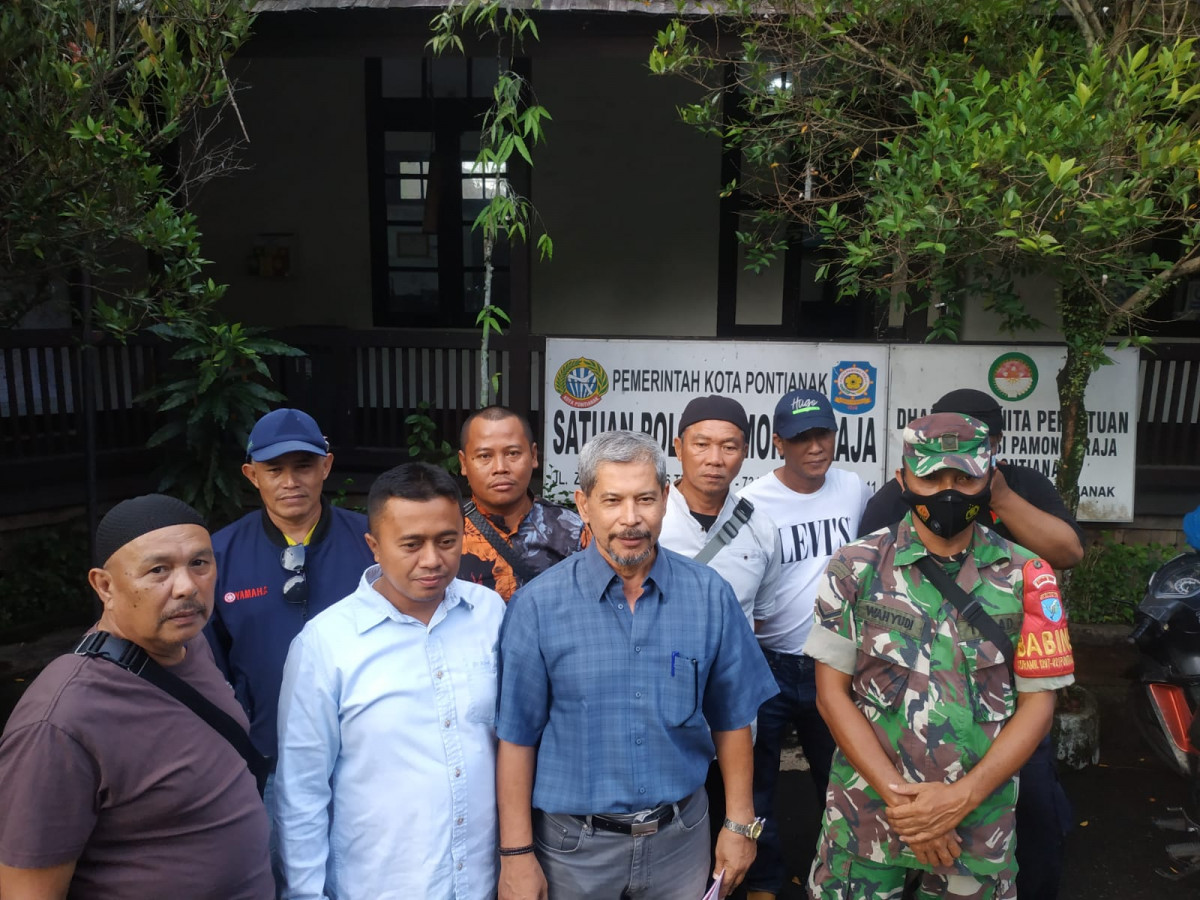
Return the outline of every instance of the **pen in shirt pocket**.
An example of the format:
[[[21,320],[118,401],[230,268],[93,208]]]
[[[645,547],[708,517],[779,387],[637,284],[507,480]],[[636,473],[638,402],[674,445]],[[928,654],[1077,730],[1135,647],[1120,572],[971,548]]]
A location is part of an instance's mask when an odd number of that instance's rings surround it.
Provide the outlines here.
[[[675,677],[676,671],[676,660],[683,655],[678,651],[673,651],[671,655],[670,666],[670,673],[671,677]]]

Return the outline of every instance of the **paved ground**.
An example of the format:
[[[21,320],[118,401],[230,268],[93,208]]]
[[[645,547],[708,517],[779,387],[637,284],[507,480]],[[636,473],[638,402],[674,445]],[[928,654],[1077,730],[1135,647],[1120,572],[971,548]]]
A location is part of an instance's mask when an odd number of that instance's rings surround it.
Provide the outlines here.
[[[1200,874],[1184,882],[1171,882],[1153,873],[1165,860],[1164,846],[1177,839],[1155,830],[1150,820],[1181,798],[1185,785],[1151,757],[1126,714],[1125,699],[1130,682],[1127,673],[1134,661],[1134,651],[1119,640],[1121,630],[1101,630],[1088,634],[1081,628],[1075,636],[1078,681],[1095,692],[1101,708],[1101,762],[1080,771],[1065,771],[1061,777],[1075,808],[1076,827],[1068,840],[1066,875],[1060,900],[1196,900],[1200,895]],[[793,754],[780,777],[782,828],[785,845],[792,850],[788,861],[799,882],[806,875],[816,837],[818,809],[802,759]],[[70,647],[79,636],[73,629],[28,644],[0,646],[0,721],[5,720],[28,680],[49,659]],[[799,883],[791,884],[779,900],[798,900],[805,895]]]

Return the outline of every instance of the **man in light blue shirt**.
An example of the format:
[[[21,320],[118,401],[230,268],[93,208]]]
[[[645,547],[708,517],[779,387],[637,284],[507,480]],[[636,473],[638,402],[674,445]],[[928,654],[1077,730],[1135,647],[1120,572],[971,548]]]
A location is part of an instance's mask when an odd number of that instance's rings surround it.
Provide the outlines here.
[[[462,550],[463,524],[458,488],[445,470],[422,463],[406,463],[379,476],[369,492],[367,540],[378,564],[366,570],[356,592],[311,620],[292,643],[285,668],[280,702],[276,824],[280,833],[286,897],[292,900],[471,900],[494,897],[497,873],[495,783],[496,643],[505,605],[495,591],[455,579]]]
[[[657,545],[669,490],[662,451],[650,436],[614,430],[592,438],[580,454],[577,504],[594,542],[519,589],[510,602],[501,637],[501,691],[496,728],[500,741],[497,775],[501,838],[500,898],[629,898],[633,900],[693,900],[703,893],[708,872],[724,871],[722,898],[740,882],[753,856],[761,822],[755,819],[751,793],[752,746],[749,726],[760,704],[777,689],[731,587],[711,569]],[[711,863],[704,782],[714,750],[724,779],[727,816]]]

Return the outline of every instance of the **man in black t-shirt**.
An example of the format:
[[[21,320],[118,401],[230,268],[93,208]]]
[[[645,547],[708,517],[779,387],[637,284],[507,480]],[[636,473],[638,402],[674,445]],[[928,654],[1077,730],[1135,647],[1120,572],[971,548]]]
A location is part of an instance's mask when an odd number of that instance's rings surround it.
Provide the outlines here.
[[[1020,789],[1016,810],[1017,895],[1023,900],[1054,900],[1057,896],[1063,860],[1064,840],[1071,821],[1071,808],[1056,775],[1050,737],[1045,738],[1020,772]],[[988,527],[1045,559],[1058,570],[1074,567],[1083,557],[1083,534],[1050,480],[1033,468],[1000,462],[993,471],[989,518],[979,520]],[[947,393],[932,405],[931,413],[952,412],[967,415],[986,423],[994,451],[1003,433],[1003,414],[996,400],[978,390],[960,389]],[[902,520],[908,508],[901,499],[901,485],[893,478],[870,499],[860,522],[859,538]]]

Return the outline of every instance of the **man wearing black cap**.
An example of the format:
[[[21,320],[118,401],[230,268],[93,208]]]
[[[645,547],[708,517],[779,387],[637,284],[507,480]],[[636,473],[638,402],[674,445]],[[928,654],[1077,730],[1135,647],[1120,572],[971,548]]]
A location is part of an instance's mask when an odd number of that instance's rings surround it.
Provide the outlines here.
[[[1027,549],[1060,570],[1073,567],[1083,558],[1082,531],[1064,505],[1052,482],[1034,468],[999,462],[994,467],[991,484],[990,517],[983,523],[1006,539]],[[1046,737],[1021,770],[1021,787],[1016,808],[1017,858],[1017,891],[1022,900],[1054,900],[1061,877],[1065,836],[1071,824],[1070,804],[1056,774],[1050,738]],[[1002,410],[995,399],[976,389],[956,389],[942,396],[932,406],[931,413],[961,413],[987,424],[990,442],[994,453],[1005,430]],[[899,522],[907,512],[899,482],[892,479],[873,496],[864,513],[858,535],[864,536]]]
[[[251,738],[259,753],[273,760],[277,753],[277,712],[283,669],[291,641],[309,619],[354,591],[364,570],[375,562],[366,542],[367,520],[363,514],[331,506],[321,493],[334,459],[316,421],[302,410],[283,408],[266,414],[256,423],[249,436],[243,473],[259,492],[263,506],[212,535],[217,565],[216,608],[206,633],[217,661],[249,717]],[[264,795],[269,812],[273,812],[273,777]],[[273,852],[277,876],[281,867]]]
[[[268,858],[268,822],[253,775],[234,744],[145,673],[158,672],[191,688],[245,737],[247,721],[199,634],[212,613],[215,569],[211,540],[199,514],[180,500],[152,494],[118,504],[100,522],[96,537],[96,564],[87,577],[102,602],[103,615],[75,652],[52,661],[22,696],[0,739],[0,893],[6,899],[115,897],[131,900],[226,898],[266,900],[274,893]],[[116,645],[120,662],[100,657]]]
[[[752,628],[773,612],[780,567],[781,550],[774,523],[747,500],[738,501],[729,488],[739,473],[747,452],[748,418],[741,404],[730,398],[713,395],[695,398],[685,408],[679,422],[680,434],[674,440],[674,449],[682,467],[682,475],[668,495],[660,542],[666,548],[709,564],[731,585]]]
[[[766,818],[757,857],[745,880],[749,899],[758,900],[779,894],[786,879],[774,803],[783,740],[790,729],[795,727],[811,771],[817,802],[822,807],[835,742],[816,708],[815,662],[802,651],[811,628],[817,584],[833,552],[854,539],[870,490],[858,474],[833,467],[837,424],[828,397],[816,391],[794,390],[783,396],[775,408],[773,442],[784,464],[745,488],[740,495],[775,521],[782,546],[782,562],[774,612],[762,623],[757,636],[781,692],[760,707],[754,755],[754,801],[757,812]]]

